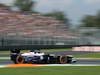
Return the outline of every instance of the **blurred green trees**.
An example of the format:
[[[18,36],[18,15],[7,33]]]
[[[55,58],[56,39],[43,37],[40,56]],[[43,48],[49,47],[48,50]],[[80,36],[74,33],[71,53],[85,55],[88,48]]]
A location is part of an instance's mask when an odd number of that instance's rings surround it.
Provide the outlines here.
[[[35,2],[31,0],[15,0],[14,6],[18,7],[21,12],[29,11],[33,11],[33,7],[35,6]]]
[[[67,16],[61,11],[53,11],[55,12],[50,12],[44,15],[47,16],[48,16],[56,18],[56,19],[61,21],[63,23],[69,25],[69,20]]]
[[[84,27],[95,27],[100,28],[100,11],[98,11],[97,14],[92,16],[93,15],[87,15],[83,18],[81,22],[82,22],[81,26]]]

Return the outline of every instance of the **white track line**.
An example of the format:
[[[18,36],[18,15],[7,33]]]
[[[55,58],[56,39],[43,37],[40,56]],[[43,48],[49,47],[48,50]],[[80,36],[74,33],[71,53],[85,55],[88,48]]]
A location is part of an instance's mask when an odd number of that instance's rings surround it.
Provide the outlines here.
[[[0,68],[4,68],[6,66],[4,65],[0,65]]]
[[[100,66],[99,64],[48,64],[44,65],[41,65],[41,67],[44,66],[44,67],[49,66],[59,66],[57,67],[66,66],[70,66],[68,67],[73,66],[77,67],[80,66]],[[8,68],[6,66],[8,65],[0,65],[0,68]],[[35,65],[31,66],[34,67],[34,66]]]
[[[100,66],[100,64],[45,64],[47,65],[42,65],[45,66]]]
[[[46,66],[100,66],[100,64],[49,64],[47,65],[43,65]]]

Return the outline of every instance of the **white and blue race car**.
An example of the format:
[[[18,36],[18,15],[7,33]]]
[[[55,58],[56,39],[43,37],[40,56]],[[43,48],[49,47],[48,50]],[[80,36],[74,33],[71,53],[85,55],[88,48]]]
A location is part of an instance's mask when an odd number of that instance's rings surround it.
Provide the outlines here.
[[[76,60],[74,60],[72,55],[60,56],[59,56],[52,54],[48,54],[42,53],[38,51],[31,51],[26,53],[22,53],[22,55],[19,50],[13,50],[12,49],[11,53],[10,57],[11,55],[11,60],[16,64],[26,64],[24,63],[33,64],[63,64],[76,62]]]

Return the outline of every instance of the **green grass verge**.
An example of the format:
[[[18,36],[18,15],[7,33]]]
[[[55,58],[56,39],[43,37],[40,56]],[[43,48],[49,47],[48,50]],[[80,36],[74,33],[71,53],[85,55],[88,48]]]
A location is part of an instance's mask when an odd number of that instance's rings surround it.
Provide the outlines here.
[[[78,58],[100,58],[100,53],[91,53],[89,54],[85,54],[77,56],[74,57]]]
[[[63,49],[42,49],[41,52],[49,53],[50,52],[55,52],[66,51],[70,51],[72,49],[70,48],[67,48]],[[0,54],[9,54],[11,52],[9,51],[0,51]],[[28,52],[30,51],[28,50],[21,50],[21,53]]]
[[[65,66],[66,67],[62,66],[64,67],[40,67],[26,68],[4,68],[0,69],[0,75],[9,75],[7,74],[12,75],[100,75],[100,66],[93,66],[87,67],[83,66],[85,67],[81,67],[77,66],[79,67]]]
[[[9,51],[0,51],[0,54],[9,54],[11,52]]]

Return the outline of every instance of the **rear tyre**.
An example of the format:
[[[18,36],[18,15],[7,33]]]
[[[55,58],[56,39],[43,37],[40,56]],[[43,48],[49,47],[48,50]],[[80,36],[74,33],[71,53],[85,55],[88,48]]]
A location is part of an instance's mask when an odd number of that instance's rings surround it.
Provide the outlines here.
[[[24,64],[24,57],[22,56],[17,56],[16,61],[17,64]]]

